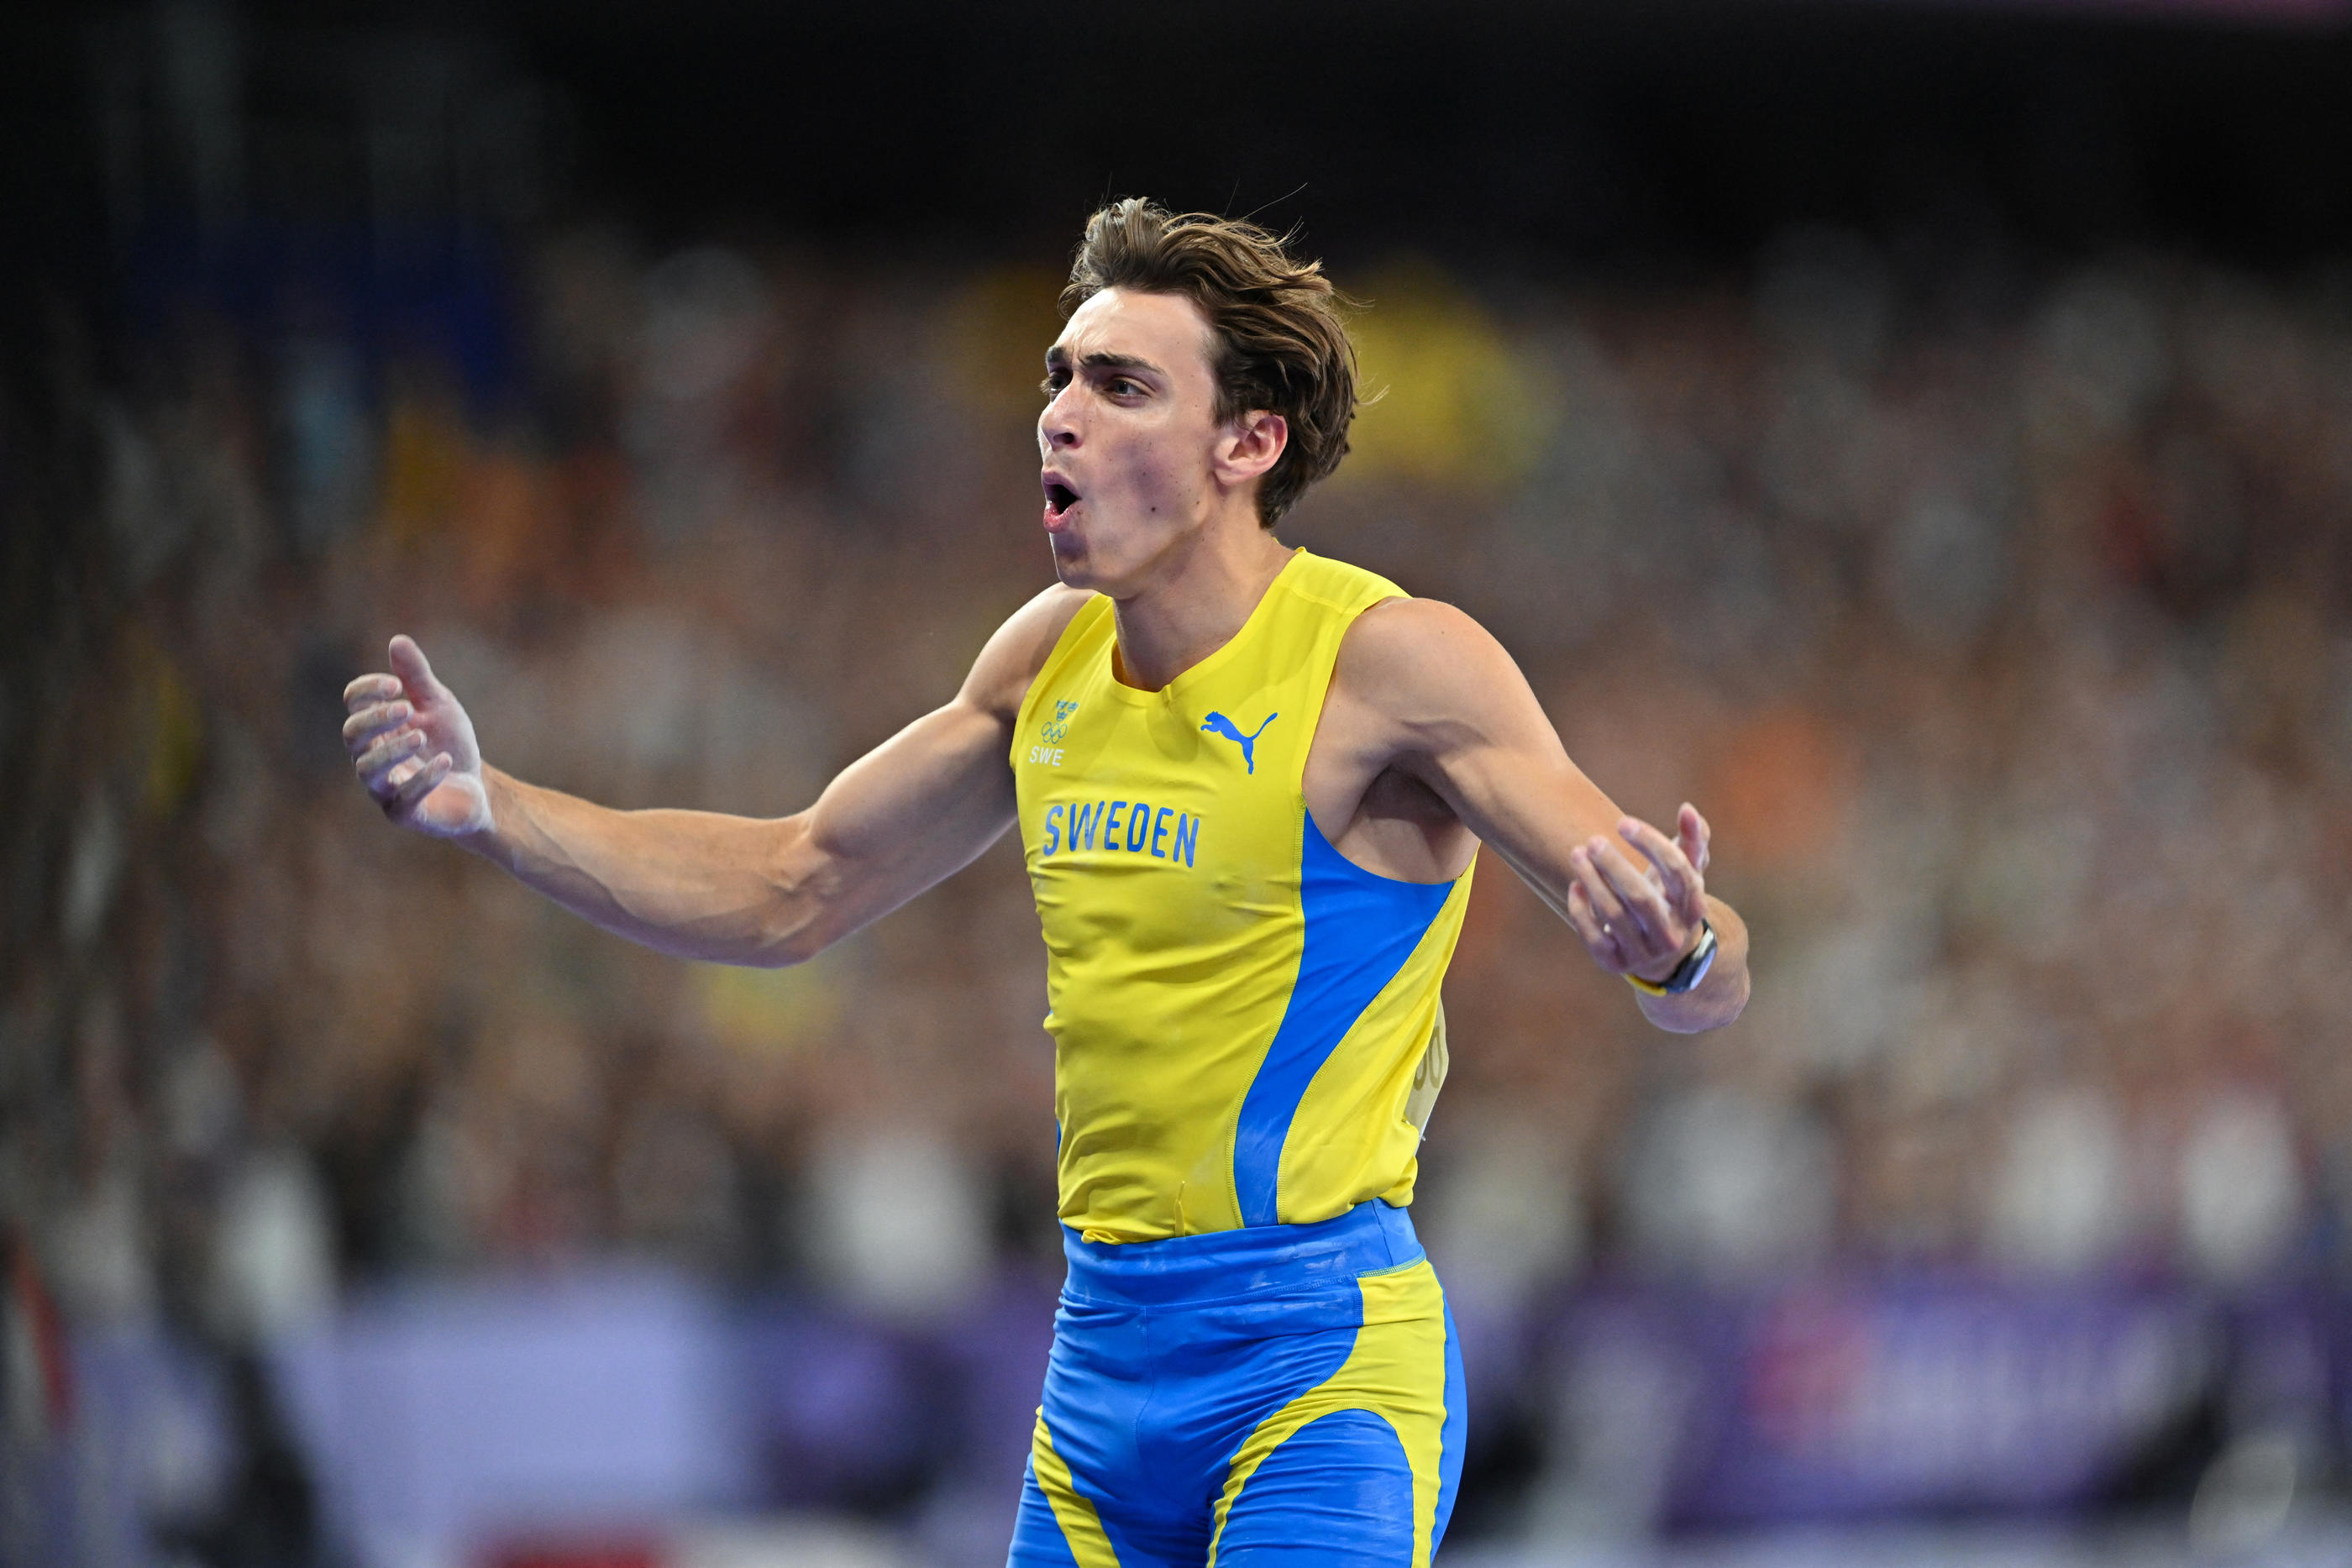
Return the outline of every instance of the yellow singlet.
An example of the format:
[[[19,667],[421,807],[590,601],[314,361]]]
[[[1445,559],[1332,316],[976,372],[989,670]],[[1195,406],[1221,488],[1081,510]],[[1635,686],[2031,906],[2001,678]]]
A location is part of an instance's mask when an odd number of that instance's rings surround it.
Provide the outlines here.
[[[1342,636],[1358,613],[1402,591],[1370,571],[1297,550],[1233,640],[1156,693],[1132,688],[1115,677],[1112,601],[1097,596],[1078,611],[1024,697],[1012,753],[1025,856],[1048,952],[1062,1220],[1093,1242],[1131,1242],[1262,1225],[1320,1222],[1376,1196],[1401,1207],[1412,1198],[1421,1132],[1445,1062],[1438,988],[1457,938],[1472,875],[1431,884],[1401,882],[1361,870],[1331,848],[1304,806],[1302,777]]]

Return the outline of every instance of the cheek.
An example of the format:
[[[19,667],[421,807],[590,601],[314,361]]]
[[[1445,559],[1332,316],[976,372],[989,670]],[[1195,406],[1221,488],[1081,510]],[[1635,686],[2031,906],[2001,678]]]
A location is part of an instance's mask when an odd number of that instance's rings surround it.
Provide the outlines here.
[[[1206,484],[1194,445],[1161,432],[1132,431],[1101,476],[1101,490],[1117,494],[1129,516],[1146,521],[1190,515]]]
[[[1165,447],[1153,447],[1139,453],[1132,474],[1138,495],[1155,512],[1182,508],[1201,488],[1200,476],[1185,460],[1185,453]]]

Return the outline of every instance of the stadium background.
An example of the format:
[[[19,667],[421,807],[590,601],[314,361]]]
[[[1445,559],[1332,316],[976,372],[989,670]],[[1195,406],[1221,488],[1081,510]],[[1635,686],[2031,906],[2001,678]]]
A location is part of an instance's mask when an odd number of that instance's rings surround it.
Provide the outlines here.
[[[504,767],[608,801],[778,813],[951,687],[989,627],[1045,580],[1028,429],[1059,266],[1093,204],[1131,191],[1292,224],[1356,295],[1376,404],[1345,467],[1284,530],[1477,614],[1513,649],[1587,770],[1645,815],[1694,798],[1717,825],[1716,883],[1756,929],[1758,999],[1737,1027],[1695,1041],[1657,1037],[1500,867],[1482,879],[1447,997],[1457,1047],[1415,1210],[1468,1337],[1476,1426],[1449,1558],[1498,1563],[2339,1562],[2352,1539],[2352,9],[2340,5],[1454,6],[1210,5],[1174,14],[879,1],[845,13],[732,5],[236,6],[23,7],[0,26],[0,498],[6,537],[0,612],[0,1216],[6,1245],[0,1559],[33,1564],[1000,1562],[1057,1277],[1040,948],[1010,845],[811,967],[765,975],[657,960],[551,912],[461,854],[388,831],[347,773],[337,693],[397,629],[418,634]]]

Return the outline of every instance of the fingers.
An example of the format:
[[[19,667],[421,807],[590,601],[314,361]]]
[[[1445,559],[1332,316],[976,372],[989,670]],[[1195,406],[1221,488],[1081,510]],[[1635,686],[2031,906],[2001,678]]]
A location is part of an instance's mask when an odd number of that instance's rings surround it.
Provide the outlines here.
[[[403,817],[411,811],[447,777],[454,764],[454,758],[446,752],[435,756],[429,762],[403,763],[391,777],[397,779],[383,802],[388,813]]]
[[[1596,912],[1583,882],[1571,882],[1568,900],[1568,920],[1596,959],[1605,967],[1621,972],[1629,965],[1629,957],[1612,925]]]
[[[1635,946],[1662,949],[1674,945],[1675,918],[1658,881],[1635,865],[1617,844],[1598,836],[1583,847],[1589,863],[1623,910],[1625,919],[1632,924]]]
[[[1685,802],[1681,806],[1678,815],[1678,834],[1679,845],[1691,864],[1703,875],[1708,866],[1711,841],[1711,827],[1692,804]]]
[[[1616,825],[1619,842],[1599,835],[1571,849],[1566,916],[1596,959],[1605,969],[1658,979],[1688,952],[1706,917],[1704,879],[1711,832],[1704,818],[1687,802],[1677,812],[1675,837],[1670,839],[1654,826],[1627,815]]]
[[[345,745],[356,754],[368,742],[383,731],[407,722],[414,715],[414,706],[404,700],[387,703],[378,703],[354,709],[342,727],[342,734]]]
[[[1619,833],[1654,866],[1666,904],[1686,924],[1695,925],[1705,918],[1704,882],[1697,861],[1691,855],[1687,840],[1670,841],[1654,826],[1629,816],[1620,821]],[[1697,814],[1685,805],[1684,810],[1694,817]],[[1703,837],[1696,846],[1704,853]]]
[[[1591,843],[1576,847],[1570,856],[1573,877],[1569,896],[1572,910],[1580,899],[1591,915],[1591,929],[1578,927],[1594,956],[1607,968],[1622,972],[1654,960],[1656,956],[1654,939],[1599,862],[1592,845],[1606,843],[1597,839]]]
[[[410,696],[419,698],[436,695],[440,688],[422,649],[414,640],[405,634],[397,634],[389,641],[388,651],[392,669]]]
[[[355,766],[364,786],[382,801],[389,799],[409,775],[405,762],[425,747],[426,738],[420,731],[406,729],[384,737],[355,758]]]
[[[397,676],[381,673],[372,673],[356,677],[344,688],[343,698],[348,710],[355,712],[362,706],[399,697],[402,694],[402,688]]]
[[[1618,835],[1646,858],[1654,869],[1665,903],[1678,910],[1685,904],[1691,885],[1696,881],[1696,873],[1678,846],[1651,825],[1629,816],[1620,821]]]

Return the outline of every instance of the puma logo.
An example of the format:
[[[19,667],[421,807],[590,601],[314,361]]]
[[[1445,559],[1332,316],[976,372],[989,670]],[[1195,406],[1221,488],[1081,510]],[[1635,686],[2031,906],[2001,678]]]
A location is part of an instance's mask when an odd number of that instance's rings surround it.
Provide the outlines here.
[[[1235,741],[1241,747],[1248,774],[1255,775],[1254,748],[1255,740],[1279,714],[1269,714],[1254,732],[1244,735],[1234,721],[1221,713],[1212,711],[1200,729]]]

